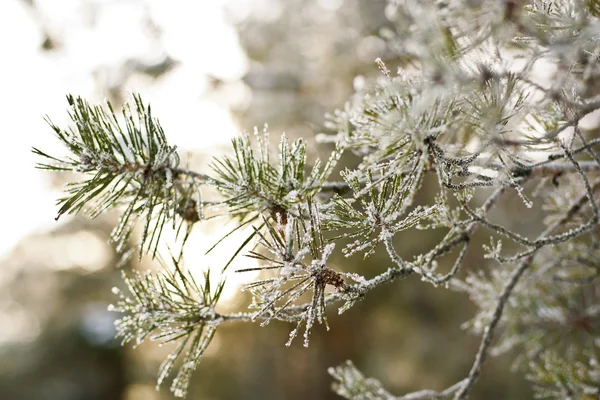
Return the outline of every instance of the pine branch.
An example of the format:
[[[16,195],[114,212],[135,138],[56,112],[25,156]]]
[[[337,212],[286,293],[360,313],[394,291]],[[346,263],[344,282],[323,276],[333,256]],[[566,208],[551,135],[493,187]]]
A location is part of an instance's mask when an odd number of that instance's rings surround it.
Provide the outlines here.
[[[337,367],[328,369],[329,374],[333,376],[338,381],[332,385],[332,389],[339,395],[347,399],[358,400],[392,400],[396,398],[385,390],[377,379],[367,378],[354,366],[352,362],[348,360],[346,363]]]
[[[367,378],[356,368],[352,362],[348,360],[346,363],[334,368],[329,368],[328,372],[337,380],[332,386],[334,391],[339,395],[347,399],[354,400],[441,400],[447,398],[459,389],[463,381],[459,382],[440,392],[429,390],[423,390],[406,394],[398,397],[392,395],[384,389],[379,381],[373,378]]]
[[[179,167],[180,160],[175,147],[168,145],[162,127],[152,116],[150,106],[146,107],[138,95],[133,95],[134,104],[124,106],[122,115],[123,123],[118,119],[109,102],[106,109],[99,106],[91,106],[82,98],[69,95],[67,99],[71,108],[70,115],[75,127],[64,130],[47,120],[57,137],[71,153],[67,158],[58,158],[51,156],[36,148],[32,152],[46,159],[46,163],[39,163],[38,168],[50,170],[80,172],[90,177],[67,186],[67,196],[57,200],[60,207],[57,219],[64,214],[84,212],[93,218],[109,209],[120,206],[125,207],[120,219],[111,236],[116,243],[118,249],[122,249],[130,237],[137,222],[143,220],[143,231],[140,246],[140,255],[145,245],[154,257],[163,227],[170,221],[175,228],[178,215],[180,224],[185,221],[193,223],[201,218],[201,202],[198,185],[206,181],[206,176]]]
[[[133,341],[138,345],[148,338],[163,343],[178,342],[177,346],[160,367],[157,383],[157,389],[171,373],[177,359],[182,359],[182,366],[172,382],[171,391],[178,397],[185,397],[191,376],[200,362],[203,355],[214,336],[217,328],[225,319],[217,314],[214,309],[225,285],[223,280],[215,288],[211,288],[210,273],[205,273],[203,285],[199,285],[192,274],[183,268],[177,259],[172,258],[172,268],[163,263],[163,270],[157,274],[149,272],[142,273],[136,272],[132,276],[122,273],[130,294],[125,294],[115,287],[112,291],[120,296],[116,306],[109,306],[110,310],[127,314],[115,322],[117,329],[117,337],[121,337],[123,344]]]
[[[471,324],[484,332],[468,377],[442,391],[423,390],[395,398],[377,380],[366,378],[350,362],[329,372],[336,378],[335,390],[343,397],[361,399],[465,399],[476,382],[502,326],[508,333],[499,347],[524,346],[523,357],[532,363],[532,380],[554,397],[594,393],[595,367],[578,365],[581,371],[568,366],[576,357],[560,358],[556,345],[541,355],[538,347],[550,343],[549,325],[562,324],[564,329],[588,331],[599,313],[596,304],[570,308],[569,296],[597,283],[600,210],[596,204],[600,158],[596,150],[600,140],[586,138],[579,123],[600,108],[597,96],[599,8],[596,1],[545,2],[485,1],[479,2],[390,1],[387,12],[392,30],[387,36],[391,57],[411,65],[394,75],[380,58],[376,63],[383,75],[353,96],[343,110],[334,113],[327,125],[334,133],[320,138],[337,144],[324,168],[317,161],[309,169],[304,140],[289,142],[283,134],[276,152],[270,148],[268,129],[234,138],[232,155],[214,158],[210,175],[182,168],[175,146],[170,146],[160,125],[137,95],[118,118],[110,107],[91,106],[81,98],[68,97],[73,127],[66,131],[48,122],[70,154],[63,159],[32,149],[42,160],[38,168],[83,173],[83,180],[69,185],[57,215],[84,212],[93,217],[115,207],[124,210],[112,236],[122,250],[138,222],[143,226],[140,249],[154,256],[163,230],[169,224],[187,240],[192,225],[204,219],[205,206],[240,222],[228,235],[254,223],[253,230],[233,251],[223,271],[248,248],[263,275],[245,287],[253,295],[252,312],[220,314],[215,311],[224,283],[211,288],[208,275],[200,286],[180,264],[183,253],[157,273],[138,273],[124,277],[130,293],[121,293],[116,310],[126,313],[117,325],[124,342],[154,339],[178,344],[159,370],[159,386],[172,371],[176,359],[184,359],[170,389],[178,396],[185,396],[192,373],[221,323],[281,320],[295,324],[288,345],[303,325],[305,346],[316,323],[327,325],[327,306],[340,303],[340,314],[379,286],[416,274],[434,285],[453,283],[456,288],[468,291],[481,309]],[[514,190],[528,208],[537,195],[546,201],[542,206],[547,227],[536,239],[489,219],[488,212],[508,190]],[[358,252],[370,255],[381,242],[390,257],[391,267],[370,279],[336,269],[329,260],[337,240],[352,239],[343,251],[347,257]],[[395,233],[413,228],[447,230],[444,238],[428,252],[407,261],[393,247]],[[481,226],[493,232],[484,257],[505,264],[491,270],[489,279],[481,270],[461,282],[456,278]],[[342,172],[343,182],[327,181],[345,149],[362,158],[359,167]],[[437,177],[438,192],[433,206],[424,207],[417,202],[427,175]],[[538,61],[553,64],[557,72],[550,85],[538,83],[533,77]],[[452,251],[458,252],[448,273],[437,273],[437,260]],[[206,203],[199,194],[202,184],[215,187],[222,197]],[[514,254],[503,255],[500,237],[520,247]],[[506,52],[526,60],[522,66],[507,67]],[[495,190],[478,209],[472,204],[488,187]],[[539,312],[540,306],[556,304],[554,320]],[[525,183],[539,184],[531,194]],[[521,290],[526,276],[529,290]]]
[[[262,134],[255,130],[254,134],[257,150],[254,149],[249,134],[244,134],[232,140],[234,156],[215,158],[211,167],[217,175],[209,181],[224,197],[223,203],[227,206],[229,215],[237,218],[244,219],[253,214],[257,215],[267,211],[273,218],[279,213],[283,219],[298,202],[302,203],[312,199],[323,186],[328,191],[335,191],[344,189],[336,183],[325,184],[327,179],[342,153],[343,149],[339,147],[333,152],[322,170],[318,159],[310,172],[306,172],[306,144],[300,139],[290,144],[284,133],[281,137],[278,161],[273,163],[269,145],[269,134],[266,128]]]
[[[495,330],[502,316],[505,306],[515,287],[524,273],[532,264],[535,254],[535,252],[527,257],[514,269],[502,290],[499,296],[490,321],[486,327],[473,365],[466,380],[454,397],[455,400],[461,400],[466,398],[471,388],[479,377],[483,364],[486,360]],[[581,208],[588,201],[594,202],[593,198],[589,199],[587,191],[567,210],[562,218],[549,227],[539,236],[538,240],[542,240],[547,237],[550,237],[554,231],[571,219]],[[595,189],[600,187],[600,180],[598,180],[591,186]],[[597,223],[597,217],[595,214],[589,222]]]
[[[600,363],[598,360],[597,355],[592,352],[586,354],[583,360],[575,362],[564,359],[551,351],[545,351],[541,357],[540,362],[536,363],[532,366],[532,371],[527,378],[534,382],[534,389],[538,398],[571,398],[592,399],[600,396],[600,389],[598,386],[598,378],[600,375]]]

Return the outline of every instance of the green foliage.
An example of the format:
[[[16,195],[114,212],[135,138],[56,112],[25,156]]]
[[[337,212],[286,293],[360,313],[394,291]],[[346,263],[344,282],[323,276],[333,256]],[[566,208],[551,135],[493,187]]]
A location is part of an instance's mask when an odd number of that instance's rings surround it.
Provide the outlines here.
[[[341,154],[334,152],[331,158],[321,171],[318,159],[314,164],[311,171],[307,172],[306,146],[303,140],[299,139],[290,144],[285,134],[281,136],[278,160],[272,160],[269,144],[269,135],[266,128],[262,135],[256,129],[254,133],[258,149],[253,148],[249,134],[244,134],[232,140],[234,156],[230,156],[215,158],[212,167],[217,176],[209,182],[220,191],[224,198],[223,202],[228,208],[228,215],[242,219],[253,213],[259,214],[267,210],[273,218],[279,213],[282,217],[297,204],[312,199],[327,178]]]
[[[177,214],[183,215],[181,222],[186,219],[196,222],[199,218],[189,209],[195,207],[196,181],[178,168],[180,160],[175,148],[168,145],[163,130],[157,120],[152,117],[150,106],[145,107],[139,95],[134,95],[133,111],[129,105],[123,108],[123,123],[118,120],[111,105],[107,104],[108,110],[99,106],[91,106],[81,98],[68,95],[67,99],[71,109],[70,117],[75,127],[64,130],[48,121],[58,138],[73,155],[60,159],[49,155],[34,147],[33,152],[47,160],[37,165],[41,169],[80,172],[90,177],[81,181],[69,184],[67,188],[67,196],[57,200],[60,207],[57,218],[66,213],[77,213],[84,210],[92,219],[108,209],[124,205],[125,209],[112,235],[120,250],[126,244],[138,220],[143,220],[142,249],[145,244],[154,256],[163,227],[170,220],[175,226]]]
[[[171,268],[164,264],[161,272],[155,273],[148,271],[144,273],[134,272],[130,275],[122,274],[129,291],[127,295],[116,288],[112,290],[120,296],[116,306],[111,306],[112,310],[127,314],[116,321],[117,337],[121,337],[124,344],[135,340],[136,345],[142,343],[146,338],[163,343],[176,343],[176,347],[160,367],[157,387],[161,385],[171,372],[177,359],[181,359],[182,364],[171,386],[171,390],[177,397],[185,397],[191,376],[201,360],[203,354],[213,338],[218,326],[224,320],[214,311],[223,289],[224,281],[220,282],[216,288],[212,288],[209,273],[206,274],[203,284],[199,285],[192,274],[181,266],[179,261],[173,258]]]
[[[372,378],[366,378],[354,365],[350,360],[344,364],[328,370],[329,374],[333,376],[336,381],[332,386],[333,390],[339,395],[347,399],[358,400],[374,400],[393,399],[394,397],[383,388],[381,383],[377,380]]]
[[[518,347],[521,353],[516,359],[517,363],[526,364],[532,360],[536,360],[549,343],[556,354],[580,356],[583,349],[594,349],[598,324],[596,318],[599,299],[596,290],[596,280],[600,271],[597,266],[600,261],[597,245],[591,246],[584,242],[577,240],[568,243],[546,248],[540,252],[535,263],[512,294],[511,299],[504,312],[505,319],[500,326],[504,331],[503,336],[492,351],[496,354],[502,353]],[[481,312],[465,326],[480,333],[491,317],[487,311],[492,307],[498,296],[507,277],[511,272],[510,267],[491,270],[487,276],[482,271],[469,275],[465,282],[468,286],[463,288],[470,293],[472,300],[480,307]],[[496,255],[501,251],[497,248]]]
[[[582,400],[590,400],[597,399],[600,395],[600,390],[598,383],[600,380],[600,365],[596,356],[588,355],[582,360],[565,359],[550,351],[545,351],[539,358],[538,362],[532,363],[531,368],[531,372],[528,378],[534,383],[534,387],[536,394],[536,398],[546,399],[551,398],[566,398]]]
[[[541,397],[597,396],[597,362],[588,349],[598,348],[598,280],[600,157],[596,149],[600,142],[581,120],[600,108],[597,1],[528,1],[389,1],[390,31],[381,33],[388,39],[388,61],[401,67],[393,74],[382,60],[377,60],[382,77],[359,88],[342,110],[334,112],[327,125],[330,131],[318,138],[337,145],[325,167],[307,160],[305,139],[290,143],[283,134],[277,150],[271,149],[268,132],[241,135],[232,141],[232,154],[212,159],[213,176],[181,169],[175,148],[168,146],[159,124],[136,95],[134,111],[124,108],[125,129],[112,112],[69,97],[75,128],[67,131],[51,126],[72,155],[62,160],[33,149],[46,160],[40,168],[84,172],[92,177],[69,187],[58,214],[88,209],[92,217],[121,204],[125,209],[113,236],[123,245],[138,219],[145,221],[140,249],[154,255],[165,222],[199,223],[206,205],[198,195],[200,184],[214,187],[220,196],[207,206],[239,222],[236,229],[253,224],[251,233],[232,254],[228,267],[247,246],[262,275],[245,287],[253,296],[248,314],[219,315],[214,311],[223,285],[212,291],[208,277],[200,286],[178,265],[157,274],[135,274],[124,277],[132,293],[121,297],[117,309],[126,314],[119,323],[119,334],[127,341],[154,338],[178,342],[178,347],[162,366],[159,383],[169,374],[177,357],[185,361],[171,388],[177,396],[185,395],[187,384],[218,324],[233,321],[260,321],[263,326],[276,319],[295,324],[288,346],[304,324],[304,345],[317,322],[327,326],[326,305],[343,301],[342,312],[381,285],[416,274],[425,282],[467,292],[479,310],[466,327],[483,337],[467,377],[439,393],[427,390],[406,394],[399,399],[448,398],[465,399],[477,381],[488,356],[510,350],[518,351],[517,366],[527,370]],[[335,391],[348,399],[395,399],[375,380],[366,378],[350,363],[330,371],[337,381]],[[369,278],[370,268],[351,275],[329,261],[336,244],[346,240],[345,257],[361,251],[368,257],[383,242],[390,266],[385,272]],[[443,230],[439,244],[408,262],[395,250],[394,238],[398,232],[414,228]],[[334,167],[346,148],[360,157],[360,164],[341,173],[344,182],[329,182]],[[524,211],[510,202],[511,192],[523,201],[528,223],[510,217]],[[478,230],[485,230],[492,244],[474,250]],[[538,79],[535,68],[541,66],[554,72],[547,81]],[[461,269],[467,260],[477,260],[465,277]],[[435,190],[434,206],[424,206],[431,194]],[[424,191],[428,175],[435,177]],[[449,259],[452,267],[440,273]]]
[[[437,211],[436,207],[425,208],[418,206],[408,214],[407,211],[413,202],[416,189],[421,183],[419,179],[406,179],[403,174],[391,173],[381,170],[379,180],[375,182],[369,170],[364,188],[358,178],[348,171],[341,174],[355,195],[353,199],[347,199],[338,195],[334,196],[331,207],[323,213],[324,228],[329,231],[338,232],[346,230],[351,230],[331,238],[332,241],[341,238],[355,239],[355,241],[346,246],[344,250],[345,255],[349,256],[356,252],[365,251],[365,258],[375,251],[375,245],[398,232],[415,226],[423,220],[432,218]],[[353,205],[354,200],[358,201],[360,208]]]
[[[297,326],[291,331],[287,346],[291,344],[302,324],[305,323],[304,345],[308,347],[310,331],[315,322],[324,323],[329,331],[326,313],[325,289],[328,284],[340,290],[345,284],[341,275],[325,265],[334,248],[333,244],[324,245],[317,210],[309,204],[305,210],[298,210],[298,215],[305,211],[309,217],[308,221],[288,214],[285,221],[279,220],[275,226],[265,221],[267,232],[263,234],[257,230],[259,238],[258,244],[268,255],[257,252],[250,252],[249,256],[265,262],[260,270],[278,270],[278,276],[258,280],[245,286],[253,294],[253,302],[249,307],[260,309],[252,318],[265,318],[261,325],[267,325],[273,318],[298,319]],[[311,299],[306,307],[301,307],[298,313],[289,313],[289,309],[306,293],[312,292]]]

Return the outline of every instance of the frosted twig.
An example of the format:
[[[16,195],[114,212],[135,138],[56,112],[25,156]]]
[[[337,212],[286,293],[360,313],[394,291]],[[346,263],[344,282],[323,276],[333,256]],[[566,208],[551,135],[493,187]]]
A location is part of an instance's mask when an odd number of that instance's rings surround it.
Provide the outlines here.
[[[184,168],[174,168],[172,171],[174,175],[178,175],[179,174],[189,176],[196,179],[201,181],[202,182],[210,182],[211,179],[208,175],[191,170]]]
[[[503,313],[506,304],[516,285],[523,274],[532,264],[535,254],[535,252],[521,261],[519,265],[511,274],[508,280],[503,288],[497,301],[490,321],[485,328],[478,352],[467,379],[461,387],[460,391],[456,393],[454,400],[462,400],[466,398],[469,391],[479,377],[483,364],[487,357],[489,348],[493,339],[493,335]],[[587,192],[577,200],[561,218],[547,228],[540,236],[539,241],[550,236],[552,232],[561,226],[573,217],[581,208],[588,198]],[[594,189],[600,186],[600,180],[597,180],[592,186]],[[597,220],[594,218],[589,222]]]
[[[441,400],[453,394],[463,386],[466,380],[466,379],[456,383],[441,392],[437,392],[432,390],[423,390],[407,394],[396,398],[396,400]]]

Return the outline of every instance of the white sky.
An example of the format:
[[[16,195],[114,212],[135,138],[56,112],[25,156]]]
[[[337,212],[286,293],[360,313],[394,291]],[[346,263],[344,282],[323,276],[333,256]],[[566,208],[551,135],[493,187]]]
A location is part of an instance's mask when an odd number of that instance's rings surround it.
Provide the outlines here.
[[[30,150],[33,145],[51,154],[62,154],[61,147],[43,118],[47,114],[59,127],[68,125],[66,93],[80,95],[94,102],[103,102],[99,89],[105,84],[120,79],[120,66],[127,58],[151,59],[165,53],[182,63],[157,81],[141,76],[133,77],[124,83],[127,90],[140,92],[144,100],[152,104],[153,112],[160,120],[170,142],[180,149],[210,149],[226,145],[239,129],[234,123],[226,106],[203,95],[209,76],[227,80],[236,80],[243,76],[247,68],[247,60],[239,45],[234,29],[227,23],[224,13],[225,0],[196,1],[178,0],[36,0],[38,14],[21,0],[1,0],[0,5],[0,109],[3,144],[0,148],[0,168],[2,180],[0,239],[0,260],[8,256],[12,248],[26,235],[47,231],[68,220],[54,221],[57,210],[55,203],[61,191],[51,190],[48,173],[33,168],[37,160]],[[195,251],[186,258],[188,264],[203,263],[202,254],[225,228],[221,226],[211,235],[197,231],[194,238],[203,246],[194,246]],[[57,39],[58,48],[50,53],[39,50],[43,39],[42,25]],[[158,50],[146,24],[149,17],[163,33]],[[225,249],[207,262],[220,269],[224,254],[231,254]],[[237,0],[237,4],[248,7],[251,2]]]

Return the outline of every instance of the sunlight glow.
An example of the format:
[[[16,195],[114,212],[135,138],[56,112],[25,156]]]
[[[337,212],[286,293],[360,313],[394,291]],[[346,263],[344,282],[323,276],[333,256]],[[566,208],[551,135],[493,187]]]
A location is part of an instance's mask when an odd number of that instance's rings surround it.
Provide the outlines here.
[[[3,212],[3,228],[0,232],[0,258],[7,256],[9,251],[26,236],[50,231],[69,221],[70,217],[54,222],[57,209],[55,202],[61,195],[62,189],[52,187],[50,174],[33,169],[37,159],[29,152],[33,145],[53,154],[65,154],[43,119],[46,114],[58,125],[68,125],[65,95],[71,93],[88,98],[92,102],[102,102],[108,91],[124,88],[130,92],[140,92],[146,102],[151,103],[155,114],[161,121],[170,143],[175,144],[183,157],[190,150],[212,155],[228,148],[229,140],[240,131],[232,118],[227,102],[218,101],[208,93],[211,79],[237,81],[247,72],[248,62],[238,42],[236,33],[224,13],[228,1],[143,0],[121,1],[79,0],[37,0],[34,7],[23,1],[10,0],[0,2],[0,35],[7,40],[0,41],[0,53],[10,56],[3,60],[0,78],[3,132],[8,144],[0,148],[0,168],[3,172],[3,186],[8,190],[0,201]],[[50,260],[50,268],[58,270],[80,266],[90,273],[105,266],[110,255],[100,251],[99,237],[86,231],[64,236],[59,243],[53,237],[51,242],[37,241],[36,248],[24,249],[30,263],[37,257],[46,257],[40,264]],[[213,223],[195,230],[186,250],[186,266],[198,268],[199,276],[210,265],[215,276],[247,233],[241,232],[206,256],[205,251],[231,228]],[[34,321],[20,312],[4,311],[0,306],[0,325],[11,328],[3,333],[12,337],[37,332]],[[158,79],[124,68],[134,62],[152,62],[166,55],[175,60],[174,67]],[[253,273],[241,274],[232,273],[224,296],[230,299],[244,281],[253,277]],[[242,99],[233,99],[233,104],[247,101],[247,90],[240,81],[236,90]],[[54,47],[50,52],[41,49],[48,33]],[[241,261],[231,269],[251,266],[254,261],[240,257]],[[0,283],[10,280],[9,272],[0,270]]]

